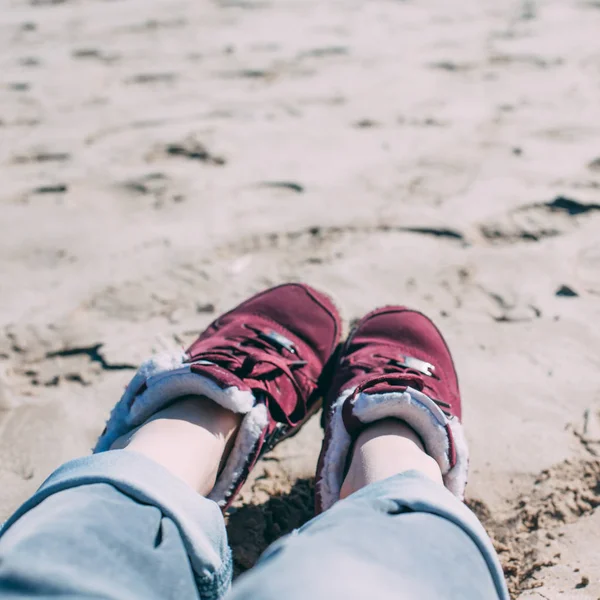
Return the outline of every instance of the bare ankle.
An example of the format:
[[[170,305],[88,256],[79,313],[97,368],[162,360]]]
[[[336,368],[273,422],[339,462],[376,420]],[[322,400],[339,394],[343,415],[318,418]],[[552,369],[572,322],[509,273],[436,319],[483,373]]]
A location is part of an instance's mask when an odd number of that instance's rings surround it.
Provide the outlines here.
[[[369,484],[409,470],[415,470],[420,472],[437,483],[443,484],[441,472],[437,462],[426,453],[422,442],[416,432],[405,423],[401,421],[392,419],[386,419],[372,424],[362,431],[356,440],[352,452],[352,456],[349,468],[341,489],[340,498],[344,498]]]
[[[129,434],[118,439],[112,444],[111,449],[125,449],[140,453],[160,464],[179,477],[203,495],[207,495],[213,488],[218,474],[234,441],[242,416],[225,409],[207,398],[195,396],[181,398],[157,413],[149,420]]]

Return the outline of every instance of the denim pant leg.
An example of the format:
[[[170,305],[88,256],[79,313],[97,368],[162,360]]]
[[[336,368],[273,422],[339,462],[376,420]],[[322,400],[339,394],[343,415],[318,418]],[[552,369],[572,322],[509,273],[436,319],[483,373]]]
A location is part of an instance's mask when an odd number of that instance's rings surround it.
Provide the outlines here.
[[[381,600],[509,600],[502,571],[489,538],[473,513],[447,490],[415,472],[408,472],[365,487],[311,521],[301,529],[278,541],[266,551],[256,567],[237,581],[228,600],[332,600],[336,598],[347,600],[364,600],[374,598]]]
[[[0,598],[101,598],[107,600],[145,600],[186,599],[217,600],[228,590],[231,580],[232,566],[222,514],[216,504],[200,496],[180,480],[152,461],[134,452],[120,450],[98,454],[68,463],[52,474],[30,500],[25,503],[0,531]]]

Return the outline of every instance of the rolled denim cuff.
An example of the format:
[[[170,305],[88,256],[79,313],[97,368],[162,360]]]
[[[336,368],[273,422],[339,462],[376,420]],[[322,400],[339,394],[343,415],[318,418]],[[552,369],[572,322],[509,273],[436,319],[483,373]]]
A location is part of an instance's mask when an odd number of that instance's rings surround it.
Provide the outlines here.
[[[487,533],[473,512],[447,489],[431,480],[417,471],[408,471],[368,485],[335,504],[331,509],[305,525],[298,533],[307,530],[316,531],[321,521],[327,516],[324,525],[332,519],[337,511],[344,511],[347,502],[358,508],[363,503],[366,510],[374,508],[388,514],[398,514],[408,512],[430,513],[450,521],[462,529],[473,541],[480,551],[488,567],[500,599],[510,600],[506,585],[503,571],[492,543]],[[277,549],[277,543],[267,554]]]
[[[71,488],[100,483],[109,484],[135,501],[147,505],[155,506],[175,523],[178,528],[187,551],[200,593],[202,598],[220,598],[231,585],[232,573],[232,563],[231,552],[228,546],[224,520],[216,503],[201,496],[181,480],[158,464],[138,453],[127,450],[115,450],[100,453],[68,462],[51,474],[34,495],[19,508],[0,529],[0,537],[24,515],[52,495]]]

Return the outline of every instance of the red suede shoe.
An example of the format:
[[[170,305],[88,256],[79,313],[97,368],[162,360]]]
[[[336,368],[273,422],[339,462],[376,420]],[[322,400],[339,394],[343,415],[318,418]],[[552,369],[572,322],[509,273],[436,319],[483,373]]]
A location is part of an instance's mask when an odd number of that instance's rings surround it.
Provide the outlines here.
[[[145,422],[154,414],[177,398],[188,395],[206,396],[229,410],[244,414],[233,448],[210,496],[224,508],[229,506],[261,454],[271,448],[280,440],[297,431],[308,418],[320,408],[322,370],[339,342],[340,319],[336,309],[328,297],[303,284],[285,284],[258,294],[214,321],[186,352],[158,355],[143,363],[112,412],[105,431],[98,441],[95,452],[108,450],[115,440]]]
[[[461,424],[461,403],[456,373],[450,352],[441,334],[432,322],[421,313],[402,307],[386,307],[374,311],[363,318],[353,330],[340,352],[331,387],[326,399],[323,416],[325,436],[317,471],[316,494],[316,510],[321,513],[339,499],[347,457],[353,442],[367,424],[386,418],[395,418],[405,422],[416,431],[423,441],[426,450],[439,464],[447,488],[462,500],[466,484],[468,467],[468,451]]]

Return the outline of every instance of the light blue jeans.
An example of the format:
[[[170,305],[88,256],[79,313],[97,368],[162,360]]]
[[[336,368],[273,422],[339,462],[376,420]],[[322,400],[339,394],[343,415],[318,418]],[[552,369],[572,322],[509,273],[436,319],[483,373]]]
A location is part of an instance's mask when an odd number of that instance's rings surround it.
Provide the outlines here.
[[[215,600],[227,595],[228,600],[416,599],[509,600],[494,548],[477,518],[449,492],[413,471],[367,486],[269,548],[255,568],[238,579],[231,590],[232,562],[223,519],[216,504],[197,495],[192,489],[157,464],[134,452],[118,449],[69,462],[53,473],[30,500],[0,530],[0,598],[140,600],[190,599]]]

